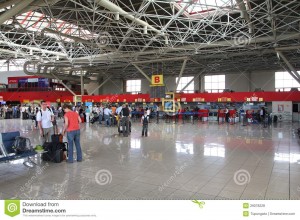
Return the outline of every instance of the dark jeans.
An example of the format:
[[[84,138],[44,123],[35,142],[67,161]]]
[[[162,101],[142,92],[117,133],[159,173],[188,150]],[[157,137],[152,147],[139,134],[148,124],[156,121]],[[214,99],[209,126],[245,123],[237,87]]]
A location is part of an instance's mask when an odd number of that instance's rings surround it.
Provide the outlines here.
[[[129,120],[128,116],[124,116],[122,119],[122,126],[123,136],[128,136],[129,132]]]
[[[81,161],[82,159],[82,152],[80,142],[80,130],[75,130],[73,131],[68,131],[67,133],[68,145],[68,162],[73,162],[73,143],[75,142],[77,157],[77,161]]]
[[[101,114],[103,113],[99,114],[99,124],[102,124],[103,114]]]
[[[104,113],[104,119],[106,127],[107,126],[111,126],[111,120],[109,115],[105,115]]]
[[[142,135],[143,137],[144,135],[147,136],[148,126],[148,122],[147,124],[143,124]]]

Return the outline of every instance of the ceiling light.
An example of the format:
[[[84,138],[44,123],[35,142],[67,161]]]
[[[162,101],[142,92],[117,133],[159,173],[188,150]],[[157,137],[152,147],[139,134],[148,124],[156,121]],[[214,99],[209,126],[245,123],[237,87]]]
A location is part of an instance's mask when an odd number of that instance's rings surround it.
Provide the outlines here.
[[[147,26],[144,26],[143,30],[143,34],[147,34]]]
[[[165,37],[165,44],[168,45],[169,44],[168,37],[167,35],[163,36]]]
[[[119,13],[118,11],[115,15],[115,20],[118,21],[119,21]]]

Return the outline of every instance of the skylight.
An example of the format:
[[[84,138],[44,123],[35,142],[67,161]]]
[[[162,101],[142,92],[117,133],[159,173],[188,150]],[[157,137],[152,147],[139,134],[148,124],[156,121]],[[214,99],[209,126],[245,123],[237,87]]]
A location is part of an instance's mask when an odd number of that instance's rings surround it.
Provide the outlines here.
[[[175,3],[179,9],[189,4],[184,15],[189,17],[193,15],[193,17],[198,15],[203,16],[208,16],[210,11],[211,12],[212,12],[218,9],[222,9],[224,11],[231,10],[235,8],[237,4],[236,5],[236,0],[192,0],[192,3],[188,3],[186,2],[188,1],[184,0],[179,3]]]
[[[87,30],[86,29],[80,28],[76,25],[69,23],[59,19],[51,19],[50,17],[38,12],[29,11],[18,16],[16,18],[19,22],[22,27],[28,29],[26,30],[40,32],[45,28],[49,28],[60,32],[64,34],[75,36],[79,37],[86,40],[94,39],[98,37],[98,35]],[[48,33],[46,31],[45,35],[59,39],[59,38],[56,34]],[[74,40],[70,40],[72,39],[66,37],[62,37],[63,40],[66,41],[72,42]],[[5,22],[5,24],[12,24],[14,20],[10,19]],[[16,28],[18,28],[18,25],[15,25]]]

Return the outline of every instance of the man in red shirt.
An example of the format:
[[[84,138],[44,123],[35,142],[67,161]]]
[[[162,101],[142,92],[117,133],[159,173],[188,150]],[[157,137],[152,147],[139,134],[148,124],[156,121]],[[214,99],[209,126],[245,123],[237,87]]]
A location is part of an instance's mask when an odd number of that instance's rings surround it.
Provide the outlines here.
[[[68,147],[68,157],[67,162],[69,163],[73,163],[73,142],[75,142],[77,157],[77,162],[81,162],[82,160],[82,152],[80,142],[80,128],[79,124],[81,123],[81,119],[78,113],[71,110],[72,106],[68,104],[64,104],[63,108],[65,113],[64,116],[65,124],[64,122],[64,127],[62,133],[64,136],[67,131]]]

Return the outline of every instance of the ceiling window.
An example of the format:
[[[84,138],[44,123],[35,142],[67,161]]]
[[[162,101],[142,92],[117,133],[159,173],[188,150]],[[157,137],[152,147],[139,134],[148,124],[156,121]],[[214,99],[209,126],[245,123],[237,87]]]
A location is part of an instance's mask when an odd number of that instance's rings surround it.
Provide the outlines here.
[[[300,88],[300,84],[287,72],[276,72],[275,75],[275,90],[278,91],[290,91],[292,87],[293,88]],[[299,73],[300,75],[300,72],[298,72]]]
[[[205,91],[206,91],[210,93],[222,93],[225,88],[225,75],[212,75],[208,76],[205,76],[204,81],[205,79]]]
[[[187,93],[194,93],[194,81],[191,82],[187,87],[186,86],[190,81],[194,79],[194,77],[181,77],[177,88],[176,92],[180,92],[184,87],[186,87],[182,92]],[[176,84],[178,80],[178,77],[176,77]]]
[[[180,9],[189,5],[186,9],[184,15],[188,17],[204,17],[209,16],[209,15],[214,13],[217,9],[222,9],[222,11],[233,11],[237,6],[236,0],[192,0],[191,4],[186,2],[188,1],[180,1],[179,3],[175,3],[175,5],[180,11]]]
[[[126,92],[131,92],[129,93],[135,94],[141,92],[141,80],[127,80],[126,83]]]

